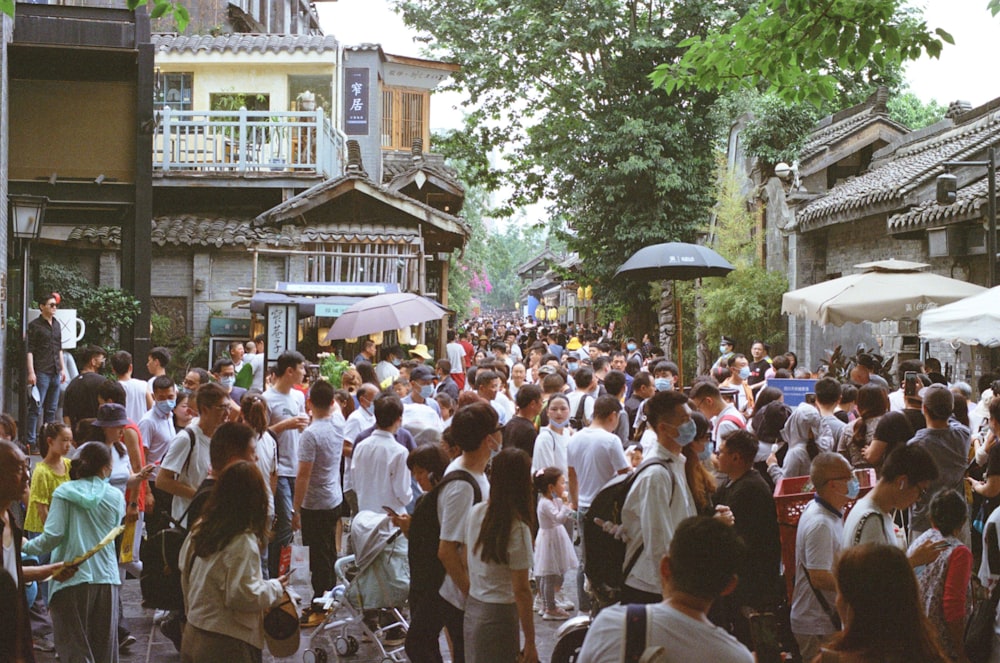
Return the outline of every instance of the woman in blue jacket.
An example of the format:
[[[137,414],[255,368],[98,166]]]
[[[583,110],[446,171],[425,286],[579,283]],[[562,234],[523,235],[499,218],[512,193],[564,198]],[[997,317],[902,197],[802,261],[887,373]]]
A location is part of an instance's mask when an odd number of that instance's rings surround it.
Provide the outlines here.
[[[23,552],[34,555],[52,552],[52,562],[62,561],[68,564],[94,547],[113,529],[121,523],[125,513],[125,502],[122,492],[110,484],[112,461],[109,448],[100,442],[89,442],[81,447],[71,465],[70,481],[58,487],[53,494],[48,517],[42,534],[24,545]],[[62,663],[118,663],[117,600],[120,583],[115,547],[109,544],[81,564],[73,576],[61,581],[58,576],[51,581],[49,607],[52,619],[56,650]]]

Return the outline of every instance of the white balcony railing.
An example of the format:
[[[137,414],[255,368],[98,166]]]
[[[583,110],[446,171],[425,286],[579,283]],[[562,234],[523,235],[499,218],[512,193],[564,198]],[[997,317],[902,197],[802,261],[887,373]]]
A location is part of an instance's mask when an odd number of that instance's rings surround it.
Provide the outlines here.
[[[153,168],[165,174],[262,174],[269,173],[330,178],[342,173],[344,143],[323,110],[279,112],[267,111],[249,111],[244,108],[234,111],[176,111],[168,107],[156,112],[157,124],[154,137]]]

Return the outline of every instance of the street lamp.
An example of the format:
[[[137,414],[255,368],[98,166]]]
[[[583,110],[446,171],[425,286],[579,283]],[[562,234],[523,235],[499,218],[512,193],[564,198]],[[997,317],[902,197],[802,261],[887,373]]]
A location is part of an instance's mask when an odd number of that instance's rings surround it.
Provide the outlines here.
[[[30,241],[38,238],[43,220],[48,198],[40,196],[13,194],[8,196],[12,213],[12,227],[14,238]]]
[[[996,235],[997,229],[996,182],[996,148],[991,147],[987,149],[987,161],[949,161],[942,164],[945,168],[964,166],[978,166],[987,168],[988,186],[988,224],[986,249],[988,264],[987,286],[991,288],[997,285],[997,252]],[[949,172],[938,176],[936,184],[936,197],[938,204],[945,205],[953,204],[957,198],[957,178]]]

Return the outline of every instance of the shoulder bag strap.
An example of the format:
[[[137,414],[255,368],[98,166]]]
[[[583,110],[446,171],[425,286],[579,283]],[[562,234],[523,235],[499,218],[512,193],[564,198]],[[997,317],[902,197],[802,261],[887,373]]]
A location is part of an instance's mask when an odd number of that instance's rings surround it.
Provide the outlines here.
[[[185,429],[189,437],[190,443],[190,447],[185,462],[182,467],[181,472],[182,473],[186,472],[190,462],[191,456],[195,447],[196,443],[196,437],[194,432],[189,428]]]
[[[813,585],[807,568],[800,561],[800,565],[804,573],[806,579],[810,587],[821,607],[826,614],[837,631],[841,630],[842,626],[839,614],[832,608],[824,595]]]
[[[875,512],[874,511],[864,515],[859,522],[853,537],[853,545],[859,545],[861,542],[861,538],[864,527],[869,519],[874,516],[877,516],[882,523],[884,529],[884,520],[881,513]],[[895,542],[886,542],[890,545],[895,545]]]
[[[626,616],[625,653],[623,661],[627,663],[638,663],[646,647],[647,631],[647,604],[629,604],[626,608]]]

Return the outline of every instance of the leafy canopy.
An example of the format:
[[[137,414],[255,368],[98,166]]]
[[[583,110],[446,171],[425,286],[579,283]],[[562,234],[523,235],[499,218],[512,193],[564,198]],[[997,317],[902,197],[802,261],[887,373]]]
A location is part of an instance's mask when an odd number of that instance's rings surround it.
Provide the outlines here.
[[[906,0],[759,0],[738,21],[715,30],[704,36],[693,36],[679,45],[686,50],[679,62],[665,61],[657,66],[651,75],[653,82],[669,92],[685,89],[720,91],[761,86],[789,102],[807,102],[819,106],[838,95],[838,70],[857,71],[871,64],[880,69],[897,66],[926,54],[938,58],[945,43],[954,44],[951,35],[941,28],[931,30],[918,11],[908,7]],[[989,0],[987,7],[995,17],[1000,12],[1000,0]]]
[[[627,302],[635,306],[650,306],[646,289],[612,277],[618,266],[640,247],[660,241],[690,241],[711,205],[712,160],[710,148],[714,132],[709,112],[715,92],[673,93],[654,88],[646,73],[658,62],[678,60],[682,40],[734,19],[739,12],[702,0],[667,2],[663,0],[524,0],[514,3],[491,0],[395,0],[408,25],[427,35],[433,55],[462,64],[453,84],[471,98],[463,141],[474,182],[494,190],[504,184],[513,192],[499,211],[509,215],[525,204],[546,200],[552,216],[565,218],[570,228],[565,237],[570,249],[581,253],[587,283],[603,284],[595,296],[604,303]],[[504,163],[494,167],[482,156],[503,147]]]

